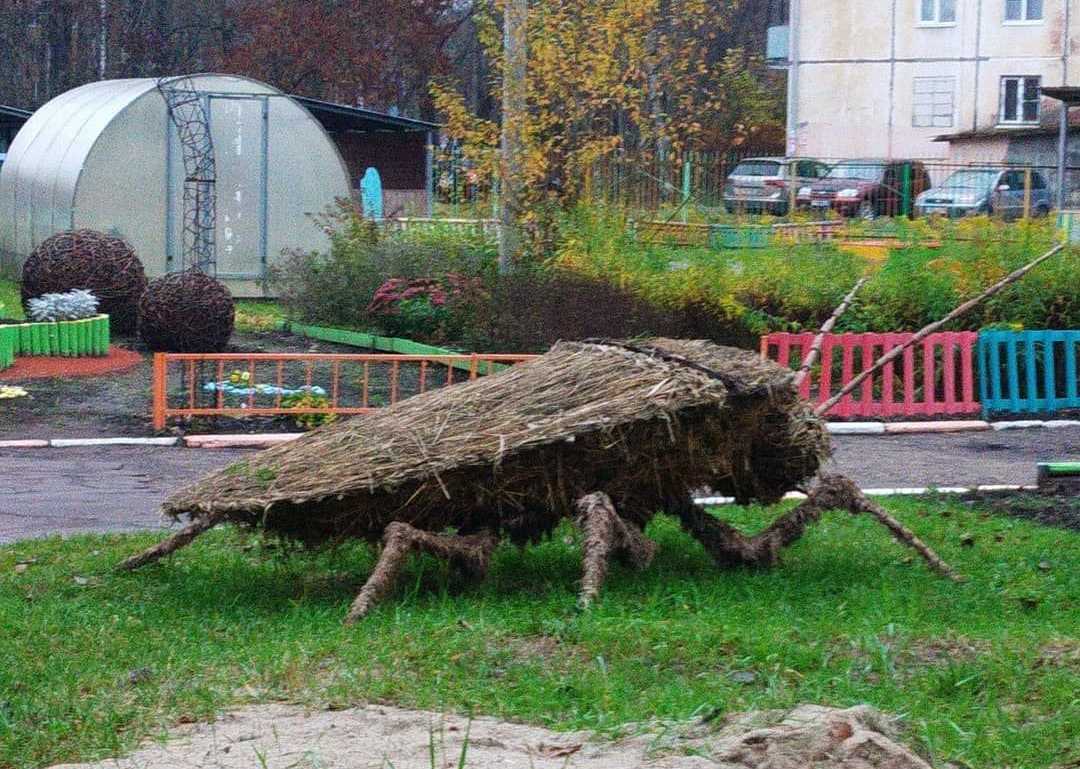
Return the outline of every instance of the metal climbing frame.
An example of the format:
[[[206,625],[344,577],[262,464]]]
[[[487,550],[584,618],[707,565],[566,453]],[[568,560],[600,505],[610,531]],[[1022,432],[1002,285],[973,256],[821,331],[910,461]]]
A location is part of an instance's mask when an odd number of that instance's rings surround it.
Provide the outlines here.
[[[159,79],[156,86],[165,101],[182,149],[184,168],[182,269],[196,268],[210,275],[216,274],[216,165],[207,104],[189,76],[180,76]]]

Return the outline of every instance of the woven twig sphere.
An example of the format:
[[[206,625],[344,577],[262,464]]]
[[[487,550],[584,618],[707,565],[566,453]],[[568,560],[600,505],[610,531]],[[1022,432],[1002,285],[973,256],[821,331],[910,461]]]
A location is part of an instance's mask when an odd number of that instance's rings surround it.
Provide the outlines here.
[[[136,325],[137,303],[147,284],[144,268],[133,248],[124,239],[91,230],[77,230],[57,234],[43,241],[27,259],[23,267],[21,292],[23,303],[47,293],[65,293],[74,289],[86,289],[99,298],[99,311],[110,314],[112,331],[122,334],[134,332]]]
[[[183,272],[171,273],[151,281],[139,302],[138,311],[140,336],[149,349],[156,352],[220,352],[226,347],[234,327],[234,307],[231,294],[225,285],[199,270],[188,270]]]

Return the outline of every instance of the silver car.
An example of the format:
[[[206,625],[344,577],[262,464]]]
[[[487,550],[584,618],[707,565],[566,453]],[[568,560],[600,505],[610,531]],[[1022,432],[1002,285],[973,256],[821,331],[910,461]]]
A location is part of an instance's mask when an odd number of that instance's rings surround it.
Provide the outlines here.
[[[1021,218],[1024,213],[1026,169],[984,169],[976,168],[955,171],[940,185],[925,191],[916,198],[915,212],[921,216],[939,214],[951,217],[982,214],[1002,216],[1007,219]],[[1036,171],[1030,171],[1030,211],[1033,216],[1045,216],[1052,207],[1051,192],[1042,174]]]
[[[724,189],[724,204],[728,213],[770,213],[784,216],[788,211],[792,187],[797,191],[802,186],[823,177],[829,170],[829,166],[817,160],[801,158],[767,157],[758,157],[741,160],[727,178]]]

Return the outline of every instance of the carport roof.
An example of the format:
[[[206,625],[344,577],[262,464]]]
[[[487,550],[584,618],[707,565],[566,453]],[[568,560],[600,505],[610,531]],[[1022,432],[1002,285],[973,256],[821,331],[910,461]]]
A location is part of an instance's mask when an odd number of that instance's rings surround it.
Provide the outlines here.
[[[377,131],[392,132],[424,132],[438,130],[441,126],[431,122],[391,115],[362,108],[293,95],[292,98],[309,110],[318,121],[329,131],[346,131],[369,132]]]
[[[20,124],[26,121],[31,116],[32,112],[30,111],[0,104],[0,124]]]

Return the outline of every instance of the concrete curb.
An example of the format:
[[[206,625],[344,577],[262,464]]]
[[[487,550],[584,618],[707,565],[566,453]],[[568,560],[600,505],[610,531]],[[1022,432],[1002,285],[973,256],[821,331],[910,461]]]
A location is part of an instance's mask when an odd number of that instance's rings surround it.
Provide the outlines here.
[[[187,436],[183,438],[183,445],[188,448],[265,448],[282,444],[300,437],[304,433],[281,433],[277,434],[238,434],[230,435],[226,434]]]
[[[848,435],[873,435],[884,434],[886,431],[885,423],[881,422],[851,422],[847,423],[826,423],[829,434]]]
[[[885,434],[938,433],[971,432],[990,430],[990,423],[979,420],[964,420],[960,421],[918,422],[885,423]]]
[[[1037,491],[1039,487],[1031,485],[1002,485],[991,484],[968,487],[908,487],[863,489],[863,493],[869,496],[920,496],[930,494],[955,495],[964,495],[978,493],[1009,492],[1018,491]],[[701,497],[693,499],[696,504],[701,505],[715,506],[733,504],[736,500],[732,497]],[[806,495],[800,492],[788,492],[783,499],[794,500],[806,499]]]
[[[180,445],[187,448],[269,448],[298,438],[305,433],[269,433],[265,434],[213,434],[178,437],[151,437],[145,438],[127,437],[0,440],[0,449],[23,449],[107,446],[144,446],[167,447]],[[1080,420],[1027,420],[992,422],[976,420],[929,422],[835,422],[827,424],[828,433],[835,435],[902,435],[909,434],[979,432],[988,430],[1049,429],[1080,427]]]
[[[108,437],[106,438],[69,439],[53,439],[47,442],[49,446],[57,448],[103,446],[176,446],[180,438],[173,437],[132,438],[122,437]]]

